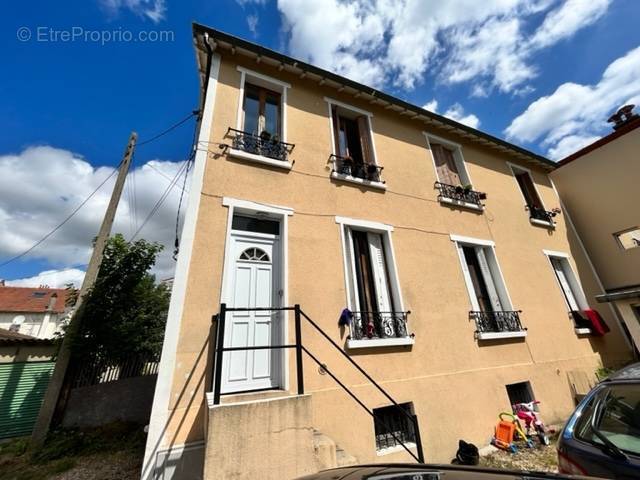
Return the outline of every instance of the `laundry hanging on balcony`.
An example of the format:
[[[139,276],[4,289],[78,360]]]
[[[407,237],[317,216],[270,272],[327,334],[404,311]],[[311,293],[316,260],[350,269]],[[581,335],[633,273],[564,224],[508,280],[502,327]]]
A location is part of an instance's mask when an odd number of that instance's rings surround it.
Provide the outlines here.
[[[350,326],[353,318],[353,312],[351,312],[348,308],[344,308],[346,309],[343,309],[340,315],[338,323],[339,326]]]
[[[593,309],[584,309],[583,312],[589,322],[590,322],[592,331],[596,336],[602,336],[609,332],[610,330],[608,326],[602,317],[599,312]]]

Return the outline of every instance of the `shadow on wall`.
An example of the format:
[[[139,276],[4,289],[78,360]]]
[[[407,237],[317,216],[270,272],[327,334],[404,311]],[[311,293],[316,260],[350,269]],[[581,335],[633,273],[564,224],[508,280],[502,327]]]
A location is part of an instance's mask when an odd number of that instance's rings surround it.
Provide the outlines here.
[[[147,449],[152,451],[149,464],[145,466],[141,476],[142,480],[149,480],[157,478],[156,471],[163,472],[162,478],[178,478],[188,480],[201,479],[203,475],[204,459],[204,440],[206,416],[205,411],[206,406],[204,393],[207,389],[206,386],[212,384],[214,342],[212,340],[216,325],[213,321],[210,331],[192,365],[180,391],[172,403],[175,407],[171,409],[165,424],[153,445],[147,445]],[[172,437],[168,438],[166,444],[170,446],[174,446],[188,414],[194,403],[200,401],[196,418],[186,436],[187,439],[196,439],[187,446],[173,449],[160,447],[171,425]],[[199,364],[204,361],[205,365],[204,372],[197,378],[193,377]],[[186,395],[189,400],[186,404],[177,409]]]
[[[624,324],[620,325],[609,304],[601,304],[596,301],[595,296],[602,293],[578,239],[567,219],[567,234],[571,256],[574,260],[576,266],[579,279],[590,307],[597,310],[610,328],[610,332],[601,337],[591,335],[587,337],[593,351],[601,356],[603,366],[608,368],[617,369],[629,363],[634,357],[634,353],[628,345],[627,340],[634,345]]]
[[[9,438],[31,434],[55,364],[49,361],[47,362],[19,362],[0,364],[0,414],[0,438]]]

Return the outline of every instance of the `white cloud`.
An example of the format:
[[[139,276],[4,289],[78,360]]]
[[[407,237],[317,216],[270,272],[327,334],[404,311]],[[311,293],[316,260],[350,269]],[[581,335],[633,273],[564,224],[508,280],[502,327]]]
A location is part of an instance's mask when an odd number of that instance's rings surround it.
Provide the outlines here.
[[[438,105],[438,101],[436,99],[432,99],[432,100],[426,103],[422,106],[422,108],[432,112],[437,112]]]
[[[166,18],[166,11],[167,9],[165,0],[99,0],[101,4],[108,14],[112,16],[118,15],[122,10],[126,9],[141,17],[149,19],[155,23],[158,23]]]
[[[52,288],[63,288],[69,284],[73,284],[76,288],[80,287],[84,278],[85,271],[75,268],[71,268],[67,269],[42,271],[37,275],[30,277],[7,281],[6,282],[7,286],[30,287],[37,287],[43,285]]]
[[[251,31],[254,36],[258,35],[257,34],[257,28],[259,20],[259,18],[257,14],[251,14],[246,17],[249,30]]]
[[[597,20],[607,9],[608,1],[602,0],[571,2],[571,12],[565,7],[553,8],[555,0],[460,0],[456,1],[394,0],[277,0],[288,37],[288,49],[293,56],[378,88],[391,85],[410,90],[423,81],[426,74],[445,84],[470,82],[474,96],[484,96],[493,88],[510,93],[527,92],[525,83],[536,75],[537,70],[530,57],[536,50],[547,47]],[[540,22],[539,15],[546,12],[546,16],[533,36],[526,34],[530,22]]]
[[[547,152],[548,156],[553,160],[559,160],[598,140],[601,137],[595,136],[585,136],[577,134],[575,135],[569,135],[562,138],[552,147]]]
[[[26,250],[56,226],[88,196],[99,184],[113,172],[113,167],[94,167],[82,157],[69,151],[46,146],[28,147],[18,154],[0,155],[0,232],[0,259],[7,259]],[[98,232],[114,183],[112,177],[69,222],[24,258],[45,260],[55,269],[88,264],[92,240]],[[138,167],[128,178],[117,212],[112,233],[121,233],[128,239],[142,223],[180,168],[181,163],[155,160]],[[172,276],[175,263],[172,258],[177,203],[182,182],[171,192],[137,237],[162,243],[166,247],[159,257],[154,272],[161,278]]]
[[[570,148],[578,148],[609,129],[605,120],[620,106],[640,100],[640,46],[613,62],[607,67],[598,83],[593,85],[585,85],[568,82],[561,85],[551,94],[537,99],[521,114],[512,121],[505,131],[508,138],[518,141],[532,142],[542,138],[542,144],[548,147],[548,154],[554,158],[560,158],[568,153]]]
[[[530,46],[536,48],[542,48],[553,44],[562,39],[570,37],[578,30],[595,22],[605,14],[612,0],[568,0],[560,6],[548,14],[531,39]]]
[[[480,120],[476,115],[472,114],[465,114],[463,107],[459,103],[455,103],[455,104],[445,111],[443,115],[444,116],[463,124],[468,126],[472,128],[478,128],[480,124]]]

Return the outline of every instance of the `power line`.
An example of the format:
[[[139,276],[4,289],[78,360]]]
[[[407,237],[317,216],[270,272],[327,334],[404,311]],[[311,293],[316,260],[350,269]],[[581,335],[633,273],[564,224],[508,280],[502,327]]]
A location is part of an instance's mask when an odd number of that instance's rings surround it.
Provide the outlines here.
[[[193,110],[189,115],[170,127],[165,130],[154,136],[148,140],[138,143],[137,146],[138,147],[148,144],[167,134],[173,130],[177,128],[186,122],[193,117],[199,114],[199,110]]]
[[[143,222],[134,234],[129,241],[133,241],[140,232],[152,217],[156,213],[168,196],[170,192],[177,183],[178,179],[186,168],[189,163],[191,159],[187,159],[181,166],[169,185],[155,204]]]
[[[23,257],[32,251],[50,237],[71,219],[100,189],[112,177],[118,172],[119,164],[110,175],[100,184],[98,186],[90,195],[59,224],[34,244],[26,250],[19,254],[0,264],[0,269],[10,263]]]

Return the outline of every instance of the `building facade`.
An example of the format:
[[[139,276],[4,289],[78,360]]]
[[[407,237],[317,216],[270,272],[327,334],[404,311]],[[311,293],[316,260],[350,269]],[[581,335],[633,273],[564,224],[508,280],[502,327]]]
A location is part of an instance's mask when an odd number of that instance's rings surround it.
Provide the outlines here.
[[[67,312],[66,305],[67,291],[63,289],[53,289],[46,287],[38,288],[5,286],[3,283],[0,287],[0,328],[40,339],[49,339],[54,337],[55,333],[61,331]]]
[[[589,323],[579,323],[569,312],[596,307],[595,295],[603,293],[581,244],[566,219],[549,176],[555,165],[543,157],[336,75],[203,26],[193,26],[201,84],[202,109],[193,176],[149,432],[142,478],[188,478],[204,465],[205,478],[224,478],[222,461],[207,449],[223,435],[242,436],[246,425],[222,426],[218,410],[228,404],[261,407],[273,396],[295,398],[301,379],[313,430],[327,435],[359,462],[413,461],[401,443],[414,452],[420,439],[427,462],[449,462],[461,438],[482,445],[489,443],[498,414],[515,402],[538,398],[546,423],[563,421],[575,405],[570,379],[578,374],[591,377],[600,364],[618,364],[630,358],[630,348],[612,310],[598,310],[611,331],[598,337]],[[215,338],[223,302],[228,308],[249,307],[250,311],[227,311],[224,347],[278,346],[296,344],[294,311],[272,310],[297,304],[346,355],[338,351],[303,317],[301,330],[302,344],[321,364],[304,354],[302,378],[298,375],[295,348],[227,351],[215,368]],[[244,478],[256,456],[271,465],[286,447],[264,445],[264,451],[233,453],[244,460],[234,478]],[[356,361],[404,410],[418,419],[420,438],[388,399],[347,360]],[[340,387],[328,372],[340,380],[375,415],[375,421]],[[221,406],[216,404],[214,386],[217,376],[222,394]],[[572,293],[576,306],[566,297],[566,287]]]
[[[564,206],[581,238],[598,275],[604,292],[596,298],[604,308],[613,308],[623,320],[625,328],[633,341],[636,351],[640,351],[640,211],[637,207],[638,185],[640,178],[640,116],[632,114],[632,105],[627,116],[621,111],[614,131],[608,135],[559,162],[559,167],[550,175],[563,200]]]

